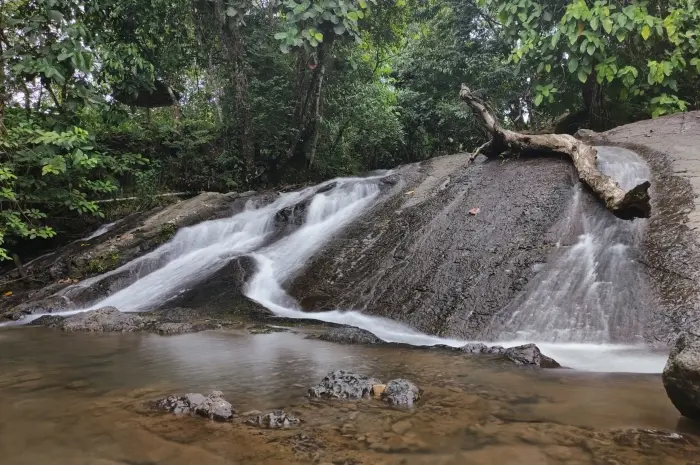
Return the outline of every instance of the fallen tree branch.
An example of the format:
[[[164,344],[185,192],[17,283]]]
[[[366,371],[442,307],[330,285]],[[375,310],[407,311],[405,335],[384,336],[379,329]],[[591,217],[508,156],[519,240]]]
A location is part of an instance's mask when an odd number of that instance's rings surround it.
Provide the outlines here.
[[[624,219],[649,218],[651,211],[649,192],[650,183],[646,181],[627,191],[623,190],[612,178],[602,173],[597,166],[597,150],[567,134],[539,134],[535,135],[523,134],[505,129],[500,124],[493,111],[486,102],[475,96],[466,85],[462,84],[460,97],[471,109],[484,128],[493,139],[479,149],[482,153],[494,155],[506,151],[519,152],[554,152],[568,155],[577,171],[580,181],[587,185],[604,203],[607,208],[618,217]]]
[[[127,197],[111,199],[98,200],[92,201],[97,204],[118,202],[125,201],[140,200],[144,197],[133,196],[131,197]],[[160,198],[165,197],[174,197],[179,196],[192,195],[192,192],[177,192],[173,193],[166,193],[153,195],[148,197]]]

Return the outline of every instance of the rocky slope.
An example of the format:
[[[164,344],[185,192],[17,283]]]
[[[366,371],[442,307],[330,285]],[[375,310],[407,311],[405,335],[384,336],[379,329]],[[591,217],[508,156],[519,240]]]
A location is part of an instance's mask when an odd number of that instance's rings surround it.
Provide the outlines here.
[[[552,232],[572,195],[573,175],[570,165],[560,157],[482,160],[470,165],[465,154],[433,159],[417,167],[404,167],[397,174],[403,182],[395,188],[397,192],[348,229],[313,260],[290,286],[291,293],[300,301],[305,310],[314,311],[338,308],[357,309],[405,322],[422,331],[438,335],[476,338],[488,329],[488,323],[495,313],[509,303],[535,276],[539,265],[546,261],[557,240]]]

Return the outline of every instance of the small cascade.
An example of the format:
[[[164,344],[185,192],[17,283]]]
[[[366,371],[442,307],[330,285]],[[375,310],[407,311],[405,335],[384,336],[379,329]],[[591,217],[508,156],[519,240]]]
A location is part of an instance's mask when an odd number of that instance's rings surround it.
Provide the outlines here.
[[[103,281],[109,284],[111,294],[84,309],[60,313],[64,315],[111,305],[125,312],[145,311],[158,307],[209,278],[237,257],[248,256],[256,261],[256,271],[244,288],[245,295],[282,317],[311,319],[354,326],[368,330],[385,341],[419,345],[441,344],[458,347],[468,342],[423,334],[399,322],[346,309],[308,313],[287,293],[285,286],[326,244],[375,205],[379,197],[382,178],[388,173],[372,173],[369,177],[336,179],[296,192],[282,194],[273,202],[261,207],[251,204],[242,212],[227,218],[205,222],[179,230],[172,240],[153,251],[117,269],[67,288],[65,295],[99,285]],[[637,305],[640,274],[632,254],[644,227],[644,221],[629,222],[616,219],[579,187],[573,197],[569,213],[560,226],[561,254],[540,272],[539,277],[521,297],[502,313],[501,344],[508,346],[534,341],[548,354],[567,366],[588,370],[658,372],[663,365],[664,354],[652,354],[640,343],[642,319]],[[627,188],[648,177],[648,169],[634,153],[622,149],[602,147],[599,154],[600,167]],[[292,226],[279,224],[279,212],[300,207],[304,217]]]
[[[642,331],[645,312],[648,308],[641,266],[635,259],[634,253],[642,237],[645,220],[626,221],[616,218],[578,185],[575,191],[567,217],[559,229],[559,254],[536,276],[536,280],[523,295],[500,314],[507,315],[501,337],[505,339],[522,339],[553,342],[643,343]],[[649,178],[650,174],[648,167],[633,151],[615,147],[598,147],[598,162],[601,170],[618,181],[622,188],[628,189]]]

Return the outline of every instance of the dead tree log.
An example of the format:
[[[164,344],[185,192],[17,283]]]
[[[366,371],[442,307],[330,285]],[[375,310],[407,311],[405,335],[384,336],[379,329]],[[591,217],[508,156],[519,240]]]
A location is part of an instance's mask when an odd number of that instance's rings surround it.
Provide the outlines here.
[[[618,217],[623,219],[648,218],[651,212],[650,199],[648,192],[650,185],[648,180],[627,191],[623,190],[612,178],[602,173],[597,166],[597,150],[567,134],[544,134],[532,135],[515,132],[503,128],[488,104],[473,94],[467,86],[463,84],[460,93],[461,99],[470,107],[477,118],[491,137],[491,141],[480,148],[480,152],[493,155],[509,151],[516,153],[556,152],[568,155],[577,171],[580,181],[587,185],[604,203],[607,208]]]

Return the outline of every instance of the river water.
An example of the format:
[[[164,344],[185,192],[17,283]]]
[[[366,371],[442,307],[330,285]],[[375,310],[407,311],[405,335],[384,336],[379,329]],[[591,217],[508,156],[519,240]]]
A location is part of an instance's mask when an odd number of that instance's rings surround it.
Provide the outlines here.
[[[42,328],[0,329],[0,388],[3,404],[0,420],[0,462],[4,465],[165,464],[367,463],[405,464],[434,463],[512,464],[689,463],[684,457],[700,452],[690,438],[670,445],[630,442],[629,433],[611,433],[614,428],[656,428],[696,433],[683,423],[666,397],[658,375],[630,374],[589,374],[567,370],[520,370],[491,360],[429,350],[344,346],[312,340],[287,332],[258,335],[230,332],[211,332],[169,337],[141,334],[68,334]],[[219,424],[197,418],[180,418],[150,412],[143,403],[171,393],[204,392],[221,389],[239,412],[280,408],[296,412],[303,421],[301,428],[285,431],[263,431],[239,423]],[[347,404],[311,402],[304,397],[306,390],[331,370],[343,368],[387,380],[406,376],[425,390],[420,406],[414,411],[393,410],[374,400]]]

